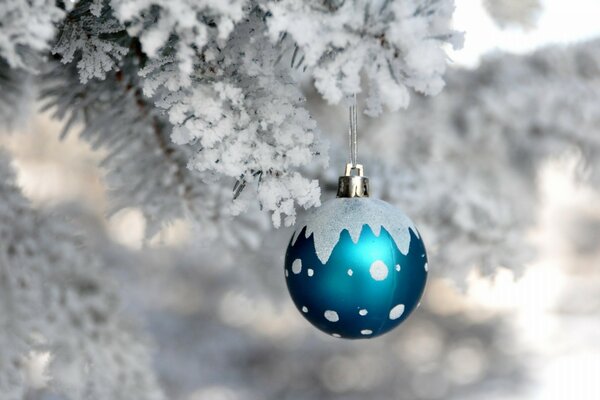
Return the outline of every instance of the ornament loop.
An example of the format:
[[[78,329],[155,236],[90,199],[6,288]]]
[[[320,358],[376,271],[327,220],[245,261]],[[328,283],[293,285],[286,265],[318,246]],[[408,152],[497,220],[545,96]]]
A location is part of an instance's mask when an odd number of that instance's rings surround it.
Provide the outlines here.
[[[347,163],[346,166],[344,176],[353,176],[351,171],[357,171],[356,175],[362,177],[363,175],[363,165],[361,164],[357,164]]]
[[[351,163],[347,163],[345,170],[345,175],[340,177],[339,176],[338,185],[337,198],[369,197],[369,179],[363,175],[363,166],[359,164],[352,165]],[[355,171],[356,175],[352,175],[353,171]]]

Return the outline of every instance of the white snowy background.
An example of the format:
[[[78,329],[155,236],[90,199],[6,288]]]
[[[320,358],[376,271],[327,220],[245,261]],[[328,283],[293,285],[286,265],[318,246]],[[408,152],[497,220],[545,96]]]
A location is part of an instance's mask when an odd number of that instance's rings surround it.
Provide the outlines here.
[[[444,77],[447,85],[437,97],[411,96],[408,108],[371,119],[361,114],[359,156],[372,180],[374,193],[406,210],[431,244],[430,278],[421,308],[397,330],[375,341],[339,341],[316,331],[299,315],[287,295],[281,264],[292,227],[272,228],[269,216],[247,205],[238,219],[209,215],[210,229],[180,219],[163,228],[148,215],[169,214],[167,202],[150,204],[110,197],[124,183],[107,179],[101,164],[110,150],[96,149],[73,133],[59,140],[64,124],[37,110],[0,139],[1,238],[18,238],[23,248],[1,248],[0,288],[18,287],[20,275],[39,274],[29,290],[0,293],[0,367],[0,399],[171,399],[175,400],[354,399],[422,399],[595,400],[600,398],[600,202],[598,179],[600,120],[600,5],[585,0],[503,1],[457,0],[453,28],[466,32],[463,50],[447,49],[451,63]],[[309,179],[320,179],[321,201],[334,196],[336,178],[346,161],[346,107],[327,104],[306,76],[302,89],[323,140],[330,159],[327,167],[319,161],[307,166],[305,155],[299,156],[306,181],[285,180],[281,192],[295,200],[297,187],[314,191]],[[176,98],[164,98],[167,109],[205,94],[206,88],[196,87]],[[275,224],[296,212],[280,205],[269,207]],[[174,120],[182,141],[194,141],[184,124]],[[218,203],[221,190],[217,179],[206,200]],[[300,115],[297,122],[310,132],[316,128]],[[72,321],[70,331],[61,330],[61,318]],[[58,281],[62,296],[46,283]],[[236,20],[236,1],[231,1],[231,19]],[[14,252],[26,262],[12,265]],[[184,76],[171,87],[188,86]],[[10,185],[13,173],[21,195]],[[280,82],[264,81],[276,91]],[[256,90],[249,78],[244,90]],[[377,107],[361,96],[361,105]],[[386,105],[393,108],[396,100],[388,97]],[[338,94],[330,87],[325,97]],[[91,71],[89,79],[105,71]],[[313,150],[323,144],[306,143]],[[5,154],[12,158],[11,172]],[[36,351],[27,352],[33,340]],[[226,165],[218,173],[229,174]]]

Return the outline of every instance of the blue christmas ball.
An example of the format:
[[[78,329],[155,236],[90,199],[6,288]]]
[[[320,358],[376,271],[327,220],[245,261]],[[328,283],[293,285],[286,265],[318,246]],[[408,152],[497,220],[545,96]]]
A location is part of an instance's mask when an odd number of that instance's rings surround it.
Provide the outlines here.
[[[327,202],[307,217],[304,223],[299,224],[288,246],[285,259],[285,277],[290,294],[297,308],[307,320],[319,329],[333,336],[350,339],[371,338],[384,334],[399,325],[419,304],[427,279],[427,257],[423,241],[411,220],[400,210],[381,200],[363,197],[359,198],[337,198]]]

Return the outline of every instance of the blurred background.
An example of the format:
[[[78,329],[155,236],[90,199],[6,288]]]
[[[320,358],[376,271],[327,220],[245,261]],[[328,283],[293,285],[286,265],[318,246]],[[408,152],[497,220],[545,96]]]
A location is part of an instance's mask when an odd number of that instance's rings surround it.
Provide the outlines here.
[[[461,256],[444,257],[449,248],[433,248],[430,278],[421,307],[401,327],[386,336],[370,341],[341,341],[316,331],[300,316],[288,296],[283,277],[283,257],[292,229],[264,230],[257,244],[236,246],[202,242],[184,221],[174,224],[149,241],[144,240],[144,219],[138,209],[126,209],[110,216],[103,170],[97,166],[104,156],[73,134],[59,141],[62,124],[41,113],[19,132],[0,136],[0,144],[13,155],[19,183],[35,207],[66,215],[105,263],[118,284],[123,316],[141,327],[153,345],[154,364],[167,397],[174,400],[307,399],[506,399],[549,400],[553,399],[600,400],[600,194],[593,180],[581,178],[586,172],[578,152],[566,147],[536,166],[529,188],[511,187],[515,204],[522,201],[527,220],[526,237],[517,237],[531,250],[520,268],[493,268],[492,272],[483,265],[453,265]],[[464,50],[449,53],[453,68],[448,74],[448,89],[437,99],[418,98],[407,111],[373,120],[361,115],[360,154],[376,184],[378,172],[386,168],[375,160],[393,155],[404,143],[401,135],[418,120],[424,129],[437,130],[436,125],[424,122],[418,111],[432,107],[439,112],[453,102],[463,101],[471,93],[490,88],[497,66],[533,64],[551,53],[550,64],[559,66],[571,49],[598,49],[600,4],[583,0],[523,0],[503,8],[497,2],[458,0],[454,27],[467,33]],[[325,105],[307,82],[306,91],[310,106],[330,146],[332,162],[324,176],[318,174],[324,186],[323,200],[334,196],[327,187],[341,171],[345,154],[346,108]],[[534,203],[517,192],[521,190],[536,192]],[[526,77],[501,75],[519,86]],[[461,254],[461,240],[452,241],[453,253]],[[500,102],[519,107],[509,95]],[[482,249],[482,253],[503,252],[502,248]],[[419,208],[409,201],[408,212]],[[547,79],[564,79],[558,74]],[[425,234],[429,222],[424,217]],[[452,273],[454,267],[465,273]]]

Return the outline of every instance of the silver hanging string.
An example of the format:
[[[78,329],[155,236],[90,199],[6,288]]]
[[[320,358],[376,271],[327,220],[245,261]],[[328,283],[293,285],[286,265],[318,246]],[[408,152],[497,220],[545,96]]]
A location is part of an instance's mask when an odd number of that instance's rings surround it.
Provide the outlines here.
[[[364,176],[363,166],[357,163],[357,96],[354,94],[351,105],[349,107],[349,139],[350,163],[346,164],[344,175],[339,177],[337,198],[352,198],[369,197],[369,179]]]
[[[353,168],[357,166],[357,109],[357,98],[355,93],[353,96],[353,101],[349,108],[349,136],[350,158],[351,164]]]

